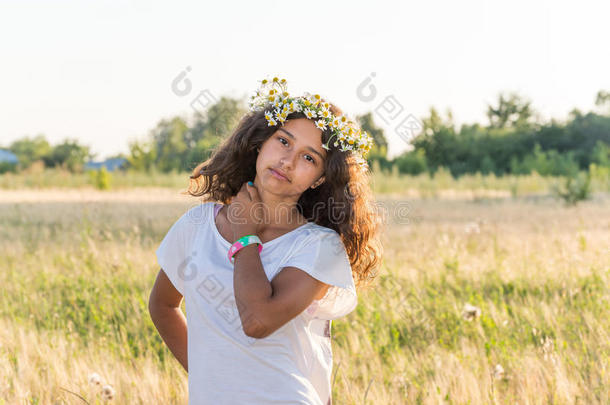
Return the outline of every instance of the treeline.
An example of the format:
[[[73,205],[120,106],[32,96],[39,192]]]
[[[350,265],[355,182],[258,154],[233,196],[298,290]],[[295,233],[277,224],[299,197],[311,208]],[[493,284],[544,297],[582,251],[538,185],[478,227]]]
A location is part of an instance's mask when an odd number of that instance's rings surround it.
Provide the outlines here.
[[[466,173],[494,174],[498,176],[505,174],[527,174],[535,171],[542,175],[572,175],[580,170],[588,170],[591,164],[601,167],[610,167],[610,93],[599,91],[595,102],[601,113],[590,112],[585,114],[575,109],[564,122],[554,120],[544,124],[538,120],[530,102],[514,94],[500,96],[496,106],[488,106],[487,115],[489,122],[486,126],[477,123],[456,128],[450,110],[443,118],[434,107],[423,120],[423,132],[412,141],[413,150],[403,154],[392,161],[380,160],[381,168],[397,165],[400,172],[414,174],[425,172],[433,173],[440,167],[446,167],[455,178]]]
[[[435,173],[440,167],[448,169],[455,178],[466,173],[494,174],[498,176],[505,174],[527,174],[535,171],[542,175],[570,175],[593,166],[610,168],[610,93],[600,90],[595,101],[599,111],[584,113],[574,109],[565,121],[541,122],[530,102],[516,94],[500,94],[495,105],[487,105],[488,123],[463,125],[457,129],[450,110],[443,117],[435,108],[431,108],[428,116],[422,119],[423,130],[411,141],[412,149],[392,159],[387,158],[388,143],[384,131],[374,124],[374,115],[370,112],[356,117],[363,129],[372,135],[376,145],[369,154],[368,161],[373,170],[396,171],[405,174]],[[124,168],[140,171],[180,172],[188,171],[209,157],[213,150],[235,127],[246,110],[244,100],[223,97],[203,114],[196,113],[190,117],[178,116],[160,121],[144,138],[130,141],[128,154],[114,156],[125,159]],[[94,157],[89,147],[68,139],[57,145],[51,146],[42,134],[32,138],[26,137],[17,140],[5,147],[19,158],[18,165],[0,164],[0,171],[26,169],[36,162],[47,167],[59,167],[75,172],[84,170],[86,162]]]
[[[18,159],[18,164],[13,164],[9,162],[0,160],[0,173],[10,171],[14,172],[30,168],[33,164],[38,164],[45,167],[56,167],[63,168],[72,172],[79,172],[83,170],[84,164],[94,156],[91,152],[89,147],[81,144],[76,139],[66,139],[62,142],[56,145],[51,145],[42,133],[32,137],[24,137],[15,141],[6,148],[0,148],[0,150],[5,149],[13,153]]]

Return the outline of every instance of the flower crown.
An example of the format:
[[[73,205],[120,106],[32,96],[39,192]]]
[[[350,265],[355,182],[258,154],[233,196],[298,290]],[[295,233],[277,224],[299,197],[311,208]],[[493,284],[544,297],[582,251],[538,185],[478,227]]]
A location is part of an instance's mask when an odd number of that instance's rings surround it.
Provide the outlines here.
[[[362,131],[356,124],[345,115],[336,116],[330,112],[330,103],[322,100],[319,94],[312,95],[306,92],[303,96],[294,97],[289,94],[286,88],[287,81],[274,76],[273,80],[263,79],[259,88],[250,98],[249,107],[251,111],[261,111],[270,106],[274,111],[265,110],[265,117],[269,126],[283,125],[290,113],[295,112],[303,112],[308,119],[315,120],[316,127],[323,131],[328,128],[332,130],[331,135],[326,144],[322,145],[326,150],[330,150],[329,145],[332,138],[336,137],[333,146],[340,147],[341,152],[352,151],[360,167],[366,168],[367,164],[364,158],[373,145],[373,139],[366,131]]]

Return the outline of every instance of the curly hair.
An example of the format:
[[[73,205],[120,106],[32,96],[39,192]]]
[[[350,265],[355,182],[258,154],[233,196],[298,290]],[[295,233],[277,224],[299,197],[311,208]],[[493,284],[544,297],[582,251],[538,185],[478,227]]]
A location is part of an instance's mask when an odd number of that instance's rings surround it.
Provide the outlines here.
[[[336,231],[340,236],[348,255],[357,288],[365,286],[377,276],[378,269],[381,265],[383,250],[380,237],[381,216],[378,212],[369,183],[369,173],[358,166],[356,159],[347,151],[343,152],[332,146],[328,151],[324,169],[325,181],[314,189],[309,188],[301,194],[296,206],[298,210],[307,220]],[[182,193],[201,198],[204,201],[217,201],[227,204],[239,191],[244,182],[254,179],[256,172],[256,162],[259,148],[278,128],[269,126],[263,111],[249,112],[241,119],[234,132],[212,151],[210,158],[195,167],[190,177],[188,190]],[[322,141],[325,145],[331,135],[331,130],[328,128],[322,132]],[[307,117],[301,112],[294,112],[288,115],[287,120]],[[342,110],[331,104],[330,110],[336,116],[342,115]]]

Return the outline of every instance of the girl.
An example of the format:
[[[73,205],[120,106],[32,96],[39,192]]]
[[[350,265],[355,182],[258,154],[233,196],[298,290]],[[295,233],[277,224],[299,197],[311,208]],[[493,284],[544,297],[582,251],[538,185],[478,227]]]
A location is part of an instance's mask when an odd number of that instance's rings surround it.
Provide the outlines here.
[[[264,80],[250,103],[251,111],[243,117],[233,134],[220,145],[210,158],[194,169],[187,194],[202,197],[203,203],[190,209],[172,226],[156,251],[160,269],[150,296],[149,309],[153,321],[168,347],[189,374],[189,404],[331,404],[331,320],[345,316],[357,307],[357,288],[373,279],[380,264],[382,250],[379,239],[380,216],[375,208],[362,155],[372,146],[372,140],[337,108],[317,95],[291,96],[286,90],[286,80]],[[179,308],[184,296],[187,319]]]

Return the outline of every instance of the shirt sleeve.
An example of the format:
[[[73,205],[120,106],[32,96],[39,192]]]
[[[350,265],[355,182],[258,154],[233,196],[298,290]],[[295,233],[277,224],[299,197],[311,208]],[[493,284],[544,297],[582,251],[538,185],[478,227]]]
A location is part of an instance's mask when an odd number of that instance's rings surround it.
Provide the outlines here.
[[[184,296],[185,290],[185,283],[193,279],[196,274],[195,270],[191,269],[189,265],[192,260],[190,251],[198,224],[205,220],[203,216],[205,212],[205,205],[200,205],[190,209],[179,218],[170,228],[162,241],[156,251],[156,255],[158,263],[177,290]]]
[[[299,268],[318,280],[330,285],[326,294],[321,300],[314,300],[315,312],[311,315],[315,318],[329,320],[340,318],[352,312],[357,305],[358,301],[349,258],[339,234],[333,230],[329,229],[318,232],[313,232],[301,241],[288,256],[282,267],[294,267]]]

